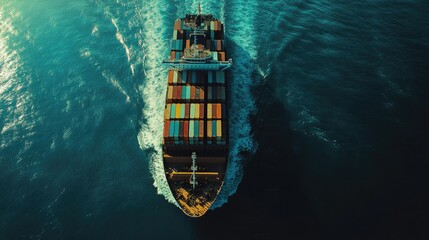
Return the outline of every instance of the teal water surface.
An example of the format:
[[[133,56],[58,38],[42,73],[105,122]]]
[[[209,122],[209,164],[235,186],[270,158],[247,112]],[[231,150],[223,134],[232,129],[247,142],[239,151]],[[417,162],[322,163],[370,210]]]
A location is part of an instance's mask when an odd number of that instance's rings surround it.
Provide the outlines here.
[[[0,0],[0,239],[172,239],[314,239],[329,238],[366,239],[424,239],[426,191],[424,184],[425,169],[420,165],[429,158],[427,143],[429,107],[429,28],[429,4],[425,1],[262,1],[226,0],[201,2],[203,12],[211,13],[224,22],[229,52],[234,61],[230,79],[231,113],[231,151],[225,185],[215,206],[201,219],[187,218],[175,205],[165,181],[160,154],[166,71],[160,63],[166,57],[175,19],[196,10],[198,1],[178,0],[144,1],[83,0],[71,1],[47,0],[24,1]]]

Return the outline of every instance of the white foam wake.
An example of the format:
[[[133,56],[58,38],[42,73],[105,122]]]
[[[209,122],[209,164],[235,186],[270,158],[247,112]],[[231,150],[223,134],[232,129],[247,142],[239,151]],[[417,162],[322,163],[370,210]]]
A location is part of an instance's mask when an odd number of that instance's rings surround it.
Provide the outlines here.
[[[166,32],[166,26],[173,23],[164,23],[163,16],[167,15],[162,11],[166,8],[166,4],[161,1],[149,1],[144,3],[138,11],[140,14],[140,20],[143,25],[143,29],[140,33],[142,39],[139,39],[143,52],[145,79],[144,83],[139,88],[144,101],[144,105],[142,115],[141,129],[138,135],[139,146],[144,150],[151,150],[149,167],[154,180],[154,185],[157,189],[158,193],[164,196],[169,202],[177,204],[169,189],[163,168],[161,143],[163,127],[163,111],[165,103],[166,81],[167,71],[162,65],[162,60],[168,56],[169,43],[169,36]]]

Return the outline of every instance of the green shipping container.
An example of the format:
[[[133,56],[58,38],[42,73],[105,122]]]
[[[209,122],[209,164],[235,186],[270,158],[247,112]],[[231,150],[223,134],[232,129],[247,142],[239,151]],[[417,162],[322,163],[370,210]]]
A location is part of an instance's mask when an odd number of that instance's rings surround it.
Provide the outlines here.
[[[170,119],[174,119],[175,118],[176,108],[176,104],[173,103],[171,107],[170,118]]]
[[[208,82],[209,84],[213,83],[213,71],[208,71]]]
[[[185,104],[180,104],[181,106],[180,110],[181,110],[180,114],[180,118],[183,119],[185,118]]]
[[[190,99],[191,87],[192,86],[186,86],[186,99]]]
[[[192,83],[196,84],[197,82],[197,76],[196,71],[192,71]]]
[[[199,126],[200,128],[199,123],[199,121],[195,121],[194,126],[194,136],[197,140],[198,139],[199,133]]]
[[[188,71],[183,71],[182,74],[182,82],[185,83],[187,82],[187,75]]]
[[[219,83],[224,84],[225,82],[225,72],[223,71],[216,71],[216,83]]]
[[[175,121],[175,130],[174,134],[175,140],[180,140],[178,139],[179,135],[179,129],[180,125],[179,127],[179,121]]]
[[[212,89],[213,87],[212,86],[208,86],[207,90],[208,94],[207,98],[209,99],[207,100],[212,100]]]

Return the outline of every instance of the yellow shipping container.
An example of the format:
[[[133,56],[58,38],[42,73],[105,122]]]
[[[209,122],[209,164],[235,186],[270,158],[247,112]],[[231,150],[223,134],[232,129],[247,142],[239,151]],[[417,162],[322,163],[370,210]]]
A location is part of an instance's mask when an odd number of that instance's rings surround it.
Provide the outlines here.
[[[195,118],[197,118],[198,119],[200,115],[199,110],[199,104],[196,104],[195,109]]]
[[[176,104],[176,107],[175,118],[180,118],[180,111],[181,113],[180,109],[180,105],[182,104]]]
[[[170,117],[171,108],[171,104],[167,104],[167,106],[165,112],[164,119],[169,119]]]
[[[212,118],[212,104],[210,103],[208,104],[207,105],[207,118],[210,119]]]
[[[216,136],[218,137],[222,137],[222,121],[220,120],[215,121],[217,122],[217,126],[216,130],[217,130]]]

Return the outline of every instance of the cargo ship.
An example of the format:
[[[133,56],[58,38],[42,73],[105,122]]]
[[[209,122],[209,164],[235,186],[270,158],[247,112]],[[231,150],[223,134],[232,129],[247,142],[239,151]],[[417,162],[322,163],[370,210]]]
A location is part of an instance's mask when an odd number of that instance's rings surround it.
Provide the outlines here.
[[[190,217],[199,217],[205,214],[215,200],[221,190],[223,184],[227,166],[229,141],[228,134],[227,88],[228,84],[226,70],[232,66],[232,59],[226,59],[224,35],[224,25],[210,14],[201,14],[199,5],[197,14],[186,14],[186,16],[175,21],[171,45],[170,57],[162,62],[168,67],[166,102],[164,111],[163,152],[163,160],[165,175],[172,194],[181,210]]]

